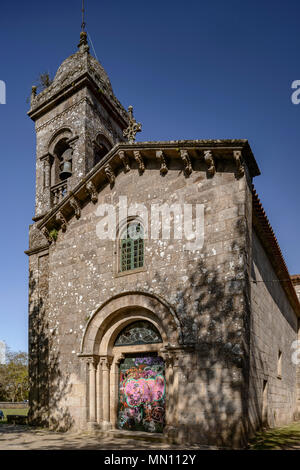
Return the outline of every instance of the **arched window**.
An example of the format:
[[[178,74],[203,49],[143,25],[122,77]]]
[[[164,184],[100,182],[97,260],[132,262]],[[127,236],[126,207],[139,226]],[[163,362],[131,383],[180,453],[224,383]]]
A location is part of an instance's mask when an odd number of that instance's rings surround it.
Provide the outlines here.
[[[125,346],[134,345],[149,344],[162,343],[162,339],[160,334],[156,327],[151,323],[147,321],[137,321],[130,324],[121,331],[117,337],[114,346]]]
[[[73,152],[71,148],[68,143],[68,139],[62,138],[56,145],[54,149],[54,159],[55,157],[54,166],[54,184],[56,184],[69,178],[72,174],[72,156]]]
[[[128,223],[125,229],[121,232],[120,241],[120,271],[122,272],[136,269],[144,266],[144,230],[141,222],[133,221]]]
[[[110,142],[104,135],[100,134],[100,136],[99,134],[94,142],[94,159],[93,166],[94,166],[101,161],[103,157],[107,154],[112,147],[112,145]]]

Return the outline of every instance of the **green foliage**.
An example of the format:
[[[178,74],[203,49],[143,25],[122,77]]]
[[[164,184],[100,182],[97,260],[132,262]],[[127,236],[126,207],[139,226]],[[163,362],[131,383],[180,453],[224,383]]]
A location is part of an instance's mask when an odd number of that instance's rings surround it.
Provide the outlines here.
[[[24,352],[16,352],[8,351],[6,364],[0,365],[0,401],[22,401],[28,399],[29,384],[28,375],[28,355]]]
[[[281,450],[279,449],[289,450],[293,449],[298,450],[300,441],[300,422],[295,422],[290,425],[280,428],[274,428],[259,432],[252,438],[249,444],[249,448],[252,450]]]
[[[58,231],[56,229],[52,229],[49,233],[49,236],[55,241],[57,240],[58,236]]]
[[[8,415],[27,416],[28,414],[28,408],[20,409],[15,408],[5,409],[3,408],[2,410],[4,414],[4,420],[1,420],[0,422],[0,426],[4,424],[7,424],[7,417]]]

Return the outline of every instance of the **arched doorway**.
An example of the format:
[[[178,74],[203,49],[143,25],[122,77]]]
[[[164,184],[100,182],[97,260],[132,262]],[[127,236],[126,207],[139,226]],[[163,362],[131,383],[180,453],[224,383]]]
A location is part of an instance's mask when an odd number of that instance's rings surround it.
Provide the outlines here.
[[[160,334],[153,324],[148,321],[135,321],[124,328],[119,334],[114,344],[114,348],[127,346],[127,352],[121,361],[119,367],[118,405],[117,426],[120,429],[136,431],[157,432],[162,432],[165,424],[166,384],[165,371],[165,364],[163,358],[158,355],[159,353],[152,352],[137,353],[133,351],[137,345],[147,345],[160,344],[163,342]]]
[[[88,428],[100,426],[102,430],[119,429],[134,431],[165,432],[168,427],[176,428],[177,416],[178,361],[182,347],[180,325],[175,313],[167,304],[153,295],[146,293],[124,293],[103,304],[91,318],[85,330],[79,355],[88,363],[87,384],[87,416]]]

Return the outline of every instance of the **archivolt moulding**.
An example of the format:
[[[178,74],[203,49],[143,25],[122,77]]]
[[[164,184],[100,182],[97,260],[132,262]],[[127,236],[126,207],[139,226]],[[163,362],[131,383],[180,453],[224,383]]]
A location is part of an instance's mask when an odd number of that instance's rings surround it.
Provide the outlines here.
[[[127,292],[116,296],[103,303],[95,312],[89,320],[84,331],[79,355],[89,355],[98,354],[103,345],[103,339],[105,340],[106,348],[108,348],[110,340],[106,335],[109,330],[115,337],[120,330],[132,321],[140,319],[144,319],[153,323],[161,333],[164,343],[176,348],[182,346],[182,335],[180,323],[175,312],[169,304],[154,294],[143,292]]]

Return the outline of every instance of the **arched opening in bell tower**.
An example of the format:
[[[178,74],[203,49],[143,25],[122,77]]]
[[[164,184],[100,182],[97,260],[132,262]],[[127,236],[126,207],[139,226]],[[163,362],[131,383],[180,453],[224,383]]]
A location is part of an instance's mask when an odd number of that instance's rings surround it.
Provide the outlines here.
[[[111,150],[112,146],[111,142],[103,134],[99,134],[94,142],[94,157],[93,166],[94,166],[100,162],[107,153]]]

